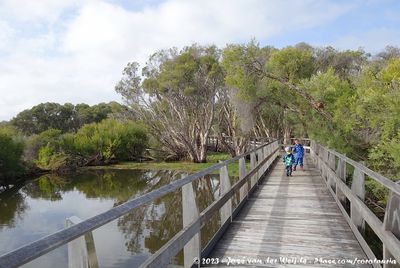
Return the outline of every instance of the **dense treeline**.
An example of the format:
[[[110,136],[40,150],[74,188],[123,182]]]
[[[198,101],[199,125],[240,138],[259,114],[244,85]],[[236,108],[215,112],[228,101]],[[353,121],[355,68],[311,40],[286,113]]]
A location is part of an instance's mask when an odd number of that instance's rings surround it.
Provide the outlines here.
[[[400,158],[400,49],[391,46],[376,55],[371,55],[360,49],[355,51],[339,51],[331,47],[315,47],[302,43],[284,48],[262,47],[253,41],[245,45],[231,44],[222,49],[212,46],[205,47],[194,45],[179,50],[175,49],[162,50],[152,55],[142,69],[134,62],[128,64],[116,89],[139,118],[149,126],[151,133],[171,156],[176,158],[189,157],[195,162],[206,162],[205,143],[209,135],[231,136],[233,142],[225,145],[232,155],[242,152],[247,141],[255,137],[282,137],[286,143],[293,136],[310,137],[338,150],[388,176],[395,178],[399,176]]]
[[[108,164],[120,160],[134,160],[139,159],[148,145],[148,137],[146,127],[142,124],[127,118],[129,114],[128,107],[112,102],[107,104],[103,103],[92,106],[81,104],[76,105],[49,103],[40,104],[19,114],[8,123],[4,123],[0,128],[0,180],[13,179],[32,173],[47,171],[65,172],[73,170],[80,166]]]
[[[96,105],[90,106],[86,104],[79,104],[75,105],[68,103],[64,104],[64,105],[56,103],[42,103],[31,108],[21,112],[11,120],[11,124],[26,135],[38,134],[50,128],[59,129],[62,133],[76,131],[84,125],[91,123],[97,123],[107,118],[112,115],[123,115],[128,113],[127,107],[115,102],[111,102],[109,103],[101,103]]]

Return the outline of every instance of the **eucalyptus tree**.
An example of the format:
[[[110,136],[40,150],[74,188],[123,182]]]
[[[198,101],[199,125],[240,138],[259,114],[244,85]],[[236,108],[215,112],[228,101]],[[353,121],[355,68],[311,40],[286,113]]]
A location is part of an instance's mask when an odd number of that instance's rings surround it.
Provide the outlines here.
[[[251,137],[255,137],[269,135],[269,128],[265,127],[262,129],[256,127],[260,118],[259,94],[262,83],[259,71],[250,63],[255,62],[262,64],[258,67],[262,68],[262,65],[268,58],[272,48],[261,49],[252,41],[246,46],[233,44],[229,45],[224,49],[222,63],[225,73],[225,78],[226,88],[220,100],[219,126],[221,142],[225,142],[222,136],[223,132],[232,137],[232,142],[224,144],[229,151],[232,156],[242,153],[245,149],[246,145]]]
[[[214,46],[203,47],[195,45],[180,50],[174,49],[162,50],[152,55],[142,70],[142,78],[139,73],[139,65],[135,63],[129,63],[123,72],[123,77],[116,86],[116,90],[134,110],[139,117],[147,124],[156,138],[168,152],[171,157],[180,158],[188,156],[194,162],[206,162],[207,152],[207,142],[216,113],[216,103],[224,84],[224,77],[220,63],[220,51]]]
[[[316,100],[302,85],[302,81],[310,78],[315,72],[315,59],[313,53],[312,47],[303,43],[293,47],[288,47],[280,50],[269,47],[261,47],[253,41],[246,45],[230,45],[224,51],[224,66],[226,70],[226,83],[231,87],[238,91],[242,101],[246,101],[252,108],[252,117],[245,116],[242,120],[248,120],[250,117],[253,121],[253,131],[256,135],[279,136],[283,136],[286,143],[292,134],[295,124],[302,123],[303,108],[307,109],[311,108],[324,118],[330,120],[332,116],[324,110],[322,104]]]

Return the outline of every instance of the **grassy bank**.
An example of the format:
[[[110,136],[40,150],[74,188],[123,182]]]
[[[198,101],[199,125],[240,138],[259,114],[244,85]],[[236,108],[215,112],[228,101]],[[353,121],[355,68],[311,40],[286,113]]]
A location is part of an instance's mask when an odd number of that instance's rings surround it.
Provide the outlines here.
[[[221,160],[226,160],[231,158],[229,154],[223,153],[209,153],[207,159],[208,163],[193,163],[188,161],[170,162],[123,162],[105,167],[89,167],[92,168],[97,168],[104,169],[102,168],[123,169],[133,169],[156,170],[176,170],[190,173],[194,173],[202,170],[216,164]],[[228,168],[229,174],[232,176],[239,177],[238,167],[239,169],[238,161],[229,165]],[[246,166],[248,171],[250,169],[250,165],[249,161],[246,161]],[[213,174],[218,174],[218,170],[216,170]]]

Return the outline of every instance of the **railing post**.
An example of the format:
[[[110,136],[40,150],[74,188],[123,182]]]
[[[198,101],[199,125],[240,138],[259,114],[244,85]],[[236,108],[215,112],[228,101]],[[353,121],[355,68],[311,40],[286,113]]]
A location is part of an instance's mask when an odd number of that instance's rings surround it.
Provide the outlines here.
[[[254,152],[253,151],[250,155],[250,162],[251,170],[253,170],[256,166],[257,165],[256,160],[256,153]],[[250,182],[251,190],[256,183],[257,175],[257,174],[254,174],[251,179],[251,184]]]
[[[342,159],[339,156],[338,161],[338,165],[336,170],[336,174],[345,184],[346,182],[346,162]],[[336,184],[336,196],[337,196],[341,203],[345,203],[346,199],[345,195],[342,193],[338,186],[338,184]]]
[[[199,210],[196,203],[195,193],[194,192],[192,182],[182,185],[182,201],[183,227],[190,225],[193,221],[197,220],[199,216]],[[184,247],[184,267],[188,268],[192,267],[195,258],[200,258],[201,254],[201,248],[200,233],[196,233],[193,237]]]
[[[68,268],[99,268],[97,258],[94,241],[93,237],[92,232],[89,232],[84,235],[68,243]],[[75,216],[66,219],[65,226],[70,227],[83,221]]]
[[[336,166],[335,159],[336,161],[335,156],[333,153],[329,152],[328,159],[328,165],[334,172],[335,170]]]
[[[310,145],[310,152],[311,158],[315,163],[315,153],[316,147],[315,149],[316,145],[315,147],[315,141],[311,140]]]
[[[321,150],[322,148],[322,160],[324,164],[322,164],[322,175],[325,180],[325,182],[328,178],[327,179],[328,172],[327,168],[328,164],[328,152],[326,148],[320,147]]]
[[[400,240],[400,196],[392,191],[390,191],[383,224],[384,230],[392,232]],[[386,260],[391,259],[389,258],[395,259],[391,252],[389,252],[385,246],[385,243],[383,243],[383,259]],[[398,264],[384,264],[383,268],[392,268],[399,267]]]
[[[239,159],[239,180],[243,179],[246,175],[245,157],[243,157]],[[246,182],[240,189],[240,202],[247,196],[248,190],[248,182]]]
[[[271,144],[267,146],[267,157],[270,156],[270,155],[273,151],[273,147],[271,147],[275,144]],[[272,157],[267,161],[266,166],[267,170],[270,167],[273,160],[273,157]]]
[[[333,172],[335,172],[335,164],[336,166],[335,159],[335,155],[333,153],[329,152],[328,153],[328,163],[327,163],[330,169],[334,171]],[[334,178],[332,172],[330,172],[330,170],[327,174],[329,182],[330,187],[336,191],[335,186],[336,188],[336,183]]]
[[[365,197],[365,176],[364,174],[359,168],[355,167],[354,170],[352,183],[351,187],[351,191],[361,200],[364,201]],[[357,211],[355,204],[351,204],[351,218],[353,222],[357,227],[361,233],[363,233],[365,229],[365,222],[362,217],[361,213]]]
[[[267,158],[268,157],[268,153],[269,145],[268,145],[264,147],[263,148],[263,159]],[[264,162],[263,169],[264,173],[267,169],[268,165],[268,160],[265,164]]]
[[[229,177],[227,166],[223,166],[220,170],[220,196],[222,196],[231,189],[231,183]],[[221,219],[221,226],[224,225],[227,220],[231,220],[232,212],[232,203],[231,198],[221,207],[220,211]]]
[[[258,158],[257,165],[259,165],[263,160],[263,151],[262,149],[258,149],[257,152],[257,160]],[[258,173],[257,179],[256,183],[257,181],[257,185],[260,179],[264,173],[263,171],[263,167],[260,167],[257,173]]]
[[[322,159],[321,154],[321,146],[318,144],[316,144],[316,149],[315,153],[317,157],[316,158],[316,163],[319,170],[321,170],[321,163]]]

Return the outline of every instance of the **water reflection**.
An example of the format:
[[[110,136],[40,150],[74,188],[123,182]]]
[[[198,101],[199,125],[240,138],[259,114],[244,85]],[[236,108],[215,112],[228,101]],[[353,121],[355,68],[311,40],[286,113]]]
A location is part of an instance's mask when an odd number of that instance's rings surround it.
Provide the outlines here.
[[[73,215],[86,219],[120,204],[130,199],[160,187],[182,176],[180,172],[172,171],[112,170],[87,170],[68,177],[63,177],[52,175],[47,175],[23,185],[16,186],[0,194],[0,254],[4,253],[63,228],[65,219]],[[131,267],[144,261],[148,256],[156,251],[182,229],[182,204],[181,189],[174,192],[134,210],[130,213],[94,231],[94,236],[100,267]],[[197,181],[193,185],[195,190],[200,211],[204,209],[213,202],[218,194],[218,176],[210,176]],[[26,265],[28,267],[60,267],[61,262],[67,267],[67,252],[65,246]],[[202,236],[203,247],[218,227],[219,218],[215,216],[215,220],[210,223],[202,231]],[[175,258],[175,263],[182,264],[182,258],[181,254]]]
[[[28,204],[25,202],[25,198],[23,193],[19,191],[19,187],[14,187],[4,192],[0,196],[0,232],[3,227],[8,227],[10,228],[15,227],[15,220],[24,214],[25,210],[28,208]]]

